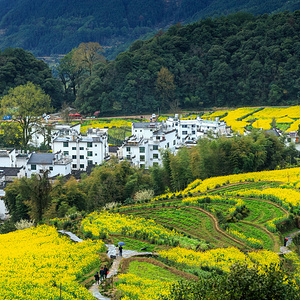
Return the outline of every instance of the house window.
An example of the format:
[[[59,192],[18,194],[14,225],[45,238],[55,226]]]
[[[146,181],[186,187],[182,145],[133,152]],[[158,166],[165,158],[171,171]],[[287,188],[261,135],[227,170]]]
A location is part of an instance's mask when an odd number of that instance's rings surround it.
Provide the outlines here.
[[[81,147],[78,149],[83,150],[84,150],[84,147]]]
[[[76,150],[76,147],[72,147],[72,150]]]
[[[153,145],[153,150],[158,150],[158,145]]]
[[[192,134],[195,134],[195,131],[192,131]]]
[[[65,151],[64,150],[63,155],[69,155],[69,151]]]
[[[153,159],[158,159],[158,154],[153,154]]]
[[[158,162],[153,162],[153,166],[158,166],[159,165]]]
[[[80,169],[84,169],[84,164],[80,164]]]
[[[76,155],[72,155],[72,159],[76,159]]]
[[[187,135],[187,131],[182,131],[182,135]]]
[[[169,143],[167,143],[167,147],[169,148]]]
[[[36,165],[31,165],[31,170],[36,170]]]
[[[189,126],[185,125],[182,125],[182,128],[187,128]]]
[[[63,147],[68,147],[68,145],[69,147],[68,142],[63,142]]]
[[[143,155],[140,156],[140,161],[145,161],[145,156]]]
[[[128,155],[125,157],[129,160],[132,158],[130,157],[132,156]]]
[[[51,165],[49,168],[50,171],[53,171],[53,167]]]
[[[126,147],[126,151],[129,152],[130,152],[131,148],[130,147]]]
[[[139,150],[140,153],[145,153],[145,147],[140,147]]]
[[[93,156],[93,152],[91,151],[87,151],[87,156]]]
[[[77,165],[76,164],[72,164],[72,168],[75,169],[77,168]]]
[[[92,142],[87,142],[87,147],[92,147]]]
[[[175,145],[176,141],[174,139],[173,141],[173,145]]]
[[[92,165],[93,163],[93,161],[92,160],[88,160],[88,165]]]
[[[80,159],[84,159],[84,155],[80,155]]]
[[[145,164],[140,164],[140,168],[143,169],[145,168]]]

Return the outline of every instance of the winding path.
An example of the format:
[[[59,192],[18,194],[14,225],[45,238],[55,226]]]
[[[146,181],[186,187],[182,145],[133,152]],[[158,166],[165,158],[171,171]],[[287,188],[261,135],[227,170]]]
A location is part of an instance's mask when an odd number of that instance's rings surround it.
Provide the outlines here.
[[[283,254],[293,252],[287,248],[292,242],[292,238],[296,235],[300,233],[300,231],[296,231],[298,232],[295,232],[285,237],[288,239],[288,240],[286,244],[286,246],[281,246],[280,248],[280,252]]]
[[[117,275],[119,267],[120,261],[121,263],[122,258],[129,258],[135,256],[137,256],[158,255],[158,254],[150,252],[140,252],[129,250],[123,249],[122,257],[117,254],[118,252],[116,247],[112,244],[106,244],[107,249],[108,247],[107,255],[110,259],[111,255],[112,255],[116,256],[110,269],[109,268],[109,273],[106,278],[110,278],[116,275]],[[94,284],[90,287],[89,291],[96,299],[105,300],[110,300],[110,298],[103,296],[99,291],[99,285],[95,284]]]

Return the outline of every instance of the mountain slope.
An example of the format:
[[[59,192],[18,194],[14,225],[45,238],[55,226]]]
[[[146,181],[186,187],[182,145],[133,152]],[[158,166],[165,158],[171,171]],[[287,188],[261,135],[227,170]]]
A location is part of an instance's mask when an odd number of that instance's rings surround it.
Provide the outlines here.
[[[179,22],[193,21],[208,16],[216,16],[242,10],[256,14],[269,13],[286,9],[293,10],[300,8],[299,0],[290,1],[284,0],[269,0],[264,2],[256,0],[229,1],[215,0],[115,0],[108,1],[100,0],[84,0],[80,1],[60,0],[0,0],[0,48],[13,47],[20,47],[31,51],[36,55],[65,54],[82,42],[98,42],[106,48],[108,57],[118,46],[129,43],[143,35]]]
[[[129,51],[119,54],[115,60],[94,70],[94,74],[83,82],[78,92],[76,102],[82,112],[92,113],[96,110],[100,110],[104,114],[139,114],[144,112],[163,111],[183,109],[197,109],[201,107],[248,106],[264,106],[293,105],[298,103],[300,82],[300,39],[300,10],[293,13],[285,12],[270,16],[266,15],[255,17],[253,15],[241,12],[224,17],[213,19],[208,19],[189,25],[183,26],[179,24],[170,27],[167,32],[158,34],[154,37],[146,41],[138,40],[131,45]]]

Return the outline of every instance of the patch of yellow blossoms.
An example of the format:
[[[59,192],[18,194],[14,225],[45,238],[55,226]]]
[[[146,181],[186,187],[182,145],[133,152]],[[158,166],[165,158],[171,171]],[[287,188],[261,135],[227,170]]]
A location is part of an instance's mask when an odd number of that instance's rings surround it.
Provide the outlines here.
[[[256,120],[256,121],[252,123],[252,127],[260,129],[262,128],[263,130],[267,130],[271,129],[271,125],[272,119],[268,118],[269,119],[262,119]]]
[[[136,299],[151,300],[160,299],[160,295],[169,295],[170,293],[169,288],[171,283],[166,281],[146,279],[146,278],[139,277],[133,274],[122,274],[117,277],[121,280],[121,283],[117,283],[118,290],[120,290],[126,295],[122,297],[122,300],[129,300]]]
[[[264,190],[251,189],[241,190],[233,192],[231,192],[225,193],[231,195],[238,194],[241,196],[249,196],[253,197],[257,196],[264,199],[268,200],[270,196],[271,197],[275,197],[280,200],[280,202],[286,205],[282,205],[287,208],[290,206],[295,207],[299,206],[300,204],[300,192],[294,189],[272,188],[262,189]]]
[[[298,183],[300,180],[300,168],[293,168],[289,169],[277,170],[269,171],[255,172],[225,176],[213,177],[203,180],[198,179],[191,183],[182,193],[183,194],[201,192],[201,193],[205,192],[210,189],[214,189],[216,185],[222,186],[227,184],[234,183],[249,181],[275,181],[289,183]]]
[[[118,128],[123,127],[127,127],[131,128],[132,120],[120,119],[111,119],[107,121],[95,120],[91,120],[89,124],[87,125],[81,126],[81,132],[84,133],[86,132],[88,128],[101,128],[99,129],[116,127]]]
[[[44,226],[22,230],[0,235],[0,272],[1,276],[0,281],[0,299],[43,299],[47,300],[62,299],[67,300],[80,299],[93,300],[94,298],[85,288],[76,282],[78,278],[87,273],[96,265],[99,259],[97,253],[105,251],[105,247],[102,241],[93,242],[91,241],[84,241],[80,243],[74,243],[69,238],[60,236],[57,232],[54,227]],[[61,299],[60,296],[60,287],[61,289]]]
[[[177,247],[169,250],[160,251],[159,253],[161,257],[166,258],[180,264],[187,265],[191,267],[200,267],[205,266],[213,268],[218,268],[226,272],[230,270],[231,265],[239,262],[248,264],[249,266],[253,266],[257,264],[261,266],[269,266],[272,264],[279,264],[280,260],[277,254],[271,251],[265,250],[258,251],[256,252],[252,252],[247,255],[242,252],[236,248],[232,247],[228,248],[220,248],[207,251],[203,252],[197,252],[195,251]]]
[[[146,239],[167,239],[172,238],[180,235],[174,231],[169,230],[162,226],[158,224],[153,220],[136,217],[129,215],[121,215],[117,213],[111,213],[104,211],[102,212],[94,212],[89,215],[82,221],[81,226],[83,232],[91,232],[95,236],[99,236],[101,233],[120,234],[131,236],[137,234],[141,237],[144,237]]]

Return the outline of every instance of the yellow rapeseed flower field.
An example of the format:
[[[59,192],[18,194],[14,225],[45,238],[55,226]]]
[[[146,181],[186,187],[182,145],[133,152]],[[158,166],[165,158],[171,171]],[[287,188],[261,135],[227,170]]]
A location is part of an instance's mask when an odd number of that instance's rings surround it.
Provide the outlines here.
[[[169,295],[170,293],[169,287],[171,283],[169,282],[158,280],[154,280],[148,279],[131,274],[122,274],[117,277],[122,281],[117,284],[118,290],[120,290],[126,295],[121,299],[129,300],[136,299],[151,300],[160,299],[159,295]]]
[[[251,266],[258,264],[261,266],[269,266],[272,264],[279,264],[280,260],[277,254],[271,251],[265,250],[258,251],[246,254],[234,247],[213,249],[208,251],[203,252],[199,252],[182,248],[177,247],[169,250],[160,251],[159,253],[161,257],[166,258],[180,264],[187,265],[193,267],[203,267],[218,268],[226,272],[230,270],[231,265],[237,263],[245,263]]]
[[[92,300],[94,299],[86,289],[76,282],[78,278],[87,273],[96,265],[99,259],[97,253],[106,251],[103,241],[94,242],[90,241],[84,241],[80,243],[71,242],[69,238],[60,236],[54,227],[44,225],[33,228],[22,230],[0,235],[0,272],[1,276],[0,281],[0,299],[22,299],[26,300],[31,299],[59,299],[61,292],[61,299],[74,300],[72,299]]]
[[[237,193],[241,196],[259,196],[257,197],[268,199],[268,196],[277,198],[284,204],[286,204],[282,206],[288,207],[287,208],[291,206],[294,207],[298,207],[300,204],[300,191],[294,189],[278,188],[269,188],[261,190],[254,189],[240,190],[237,192],[230,192],[226,194],[233,195]]]
[[[161,225],[157,224],[154,220],[141,218],[128,215],[121,215],[117,213],[111,213],[105,211],[101,212],[94,212],[89,215],[82,221],[81,226],[83,233],[90,232],[95,236],[99,237],[101,233],[116,234],[121,234],[129,236],[133,236],[137,235],[141,238],[147,239],[164,240],[178,236],[180,235],[174,231],[172,231],[167,229]]]
[[[190,184],[188,186],[182,193],[183,194],[200,192],[202,193],[207,191],[207,190],[215,188],[216,185],[222,186],[231,183],[235,183],[249,181],[272,181],[288,183],[297,184],[300,180],[300,168],[298,167],[296,168],[267,171],[255,172],[239,174],[223,176],[209,178],[202,181],[201,179],[196,180]]]

